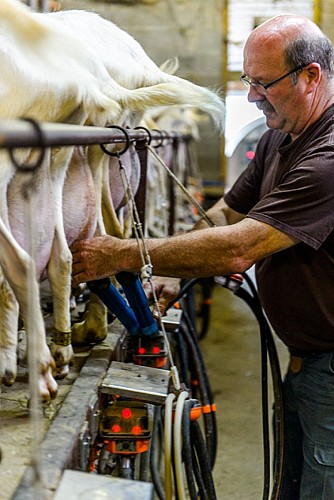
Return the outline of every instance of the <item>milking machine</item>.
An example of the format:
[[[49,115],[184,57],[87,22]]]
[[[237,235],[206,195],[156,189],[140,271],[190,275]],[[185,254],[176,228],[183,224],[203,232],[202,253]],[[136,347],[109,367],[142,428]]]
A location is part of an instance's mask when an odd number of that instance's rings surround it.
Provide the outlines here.
[[[144,480],[150,475],[159,499],[172,498],[171,471],[174,471],[175,488],[180,498],[187,498],[186,490],[191,491],[191,498],[216,498],[212,474],[216,445],[216,430],[206,416],[212,414],[213,404],[212,393],[208,399],[208,380],[203,360],[195,340],[196,336],[189,325],[182,324],[183,309],[172,308],[162,323],[162,332],[152,314],[138,275],[126,272],[115,275],[127,300],[109,280],[99,280],[88,283],[89,288],[97,295],[126,328],[125,362],[116,361],[112,363],[99,389],[98,431],[91,450],[88,466],[89,470],[124,478]],[[180,381],[170,351],[170,341],[174,342],[174,352],[178,350],[179,337],[185,335],[188,346],[188,354],[193,364],[193,385],[197,379],[198,384],[191,387]],[[197,419],[204,415],[205,439]],[[161,472],[161,458],[165,453],[165,470]],[[185,479],[183,473],[183,462],[187,462]],[[135,464],[140,456],[140,465]],[[173,339],[168,338],[166,331]]]

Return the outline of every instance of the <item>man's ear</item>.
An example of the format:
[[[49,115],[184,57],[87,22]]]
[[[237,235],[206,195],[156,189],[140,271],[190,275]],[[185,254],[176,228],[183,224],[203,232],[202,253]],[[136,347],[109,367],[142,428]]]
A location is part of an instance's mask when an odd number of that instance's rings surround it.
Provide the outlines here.
[[[313,84],[318,85],[320,81],[322,74],[322,72],[321,67],[319,63],[313,62],[305,68],[305,71],[308,78],[309,84]]]

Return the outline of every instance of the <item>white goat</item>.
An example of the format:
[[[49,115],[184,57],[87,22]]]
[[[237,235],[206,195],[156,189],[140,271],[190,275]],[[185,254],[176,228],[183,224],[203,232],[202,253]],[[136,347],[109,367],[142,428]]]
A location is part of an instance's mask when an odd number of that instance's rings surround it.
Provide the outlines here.
[[[105,92],[106,82],[110,80],[102,65],[97,64],[93,55],[81,50],[77,38],[67,30],[54,29],[46,26],[34,17],[27,8],[15,0],[3,0],[0,4],[0,62],[2,70],[0,84],[0,118],[13,118],[27,116],[42,121],[64,121],[83,124],[88,118],[94,123],[102,124],[108,119],[117,119],[121,112],[120,106]],[[49,261],[48,271],[51,286],[61,288],[54,291],[54,297],[59,298],[55,308],[55,328],[61,332],[70,332],[70,314],[62,312],[68,310],[68,296],[70,292],[71,255],[63,238],[61,202],[62,187],[67,165],[72,153],[68,148],[53,152],[52,173],[53,192],[49,196],[54,203],[54,218],[47,222],[51,233],[52,255]],[[26,277],[31,261],[8,230],[7,187],[14,174],[14,168],[3,150],[0,155],[0,204],[2,252],[2,269],[18,300],[23,317],[27,318],[27,288]],[[16,347],[18,306],[1,272],[0,285],[0,379],[7,384],[14,383],[16,372]],[[40,393],[45,398],[56,395],[57,386],[51,374],[52,359],[46,344],[44,324],[39,305],[38,281],[34,285],[35,318],[34,333],[37,339],[38,357],[42,367],[42,374],[40,382]],[[71,359],[71,345],[61,348],[65,364]],[[64,265],[63,271],[58,274],[58,261]],[[19,154],[21,160],[28,158],[29,152]],[[36,217],[35,225],[39,225],[42,210]],[[17,227],[15,227],[17,239],[23,241],[23,236],[19,237]],[[39,238],[43,233],[43,228],[39,228]],[[47,160],[44,168],[48,169]]]
[[[211,114],[221,128],[224,108],[221,100],[215,93],[186,81],[163,73],[155,65],[136,42],[123,31],[94,14],[79,11],[48,14],[35,14],[16,0],[0,0],[0,118],[29,117],[44,121],[102,125],[122,122],[126,113],[141,113],[152,106],[185,103],[197,106]],[[72,352],[70,345],[58,345],[57,339],[70,333],[69,299],[70,293],[71,259],[64,229],[62,199],[65,176],[74,148],[53,149],[44,163],[45,182],[51,182],[54,220],[48,220],[48,229],[52,235],[49,241],[50,255],[45,250],[43,228],[39,227],[40,214],[36,214],[35,223],[39,229],[36,242],[38,247],[47,258],[47,271],[52,290],[54,302],[55,330],[61,333],[56,338],[53,352],[59,362],[58,375],[66,375]],[[30,257],[16,241],[24,245],[25,238],[20,236],[20,229],[15,228],[16,240],[9,230],[8,206],[6,202],[7,188],[14,174],[14,170],[4,151],[0,153],[0,221],[1,267],[19,303],[23,317],[27,316],[27,289],[24,277],[32,263]],[[0,277],[0,380],[8,384],[14,383],[16,372],[16,333],[18,308],[5,279]],[[55,396],[56,384],[51,374],[52,359],[46,344],[42,315],[39,311],[35,318],[34,332],[38,340],[38,359],[42,367],[40,392],[43,397]],[[102,157],[98,148],[92,148],[88,157],[95,177],[101,178]],[[34,297],[37,311],[39,303],[38,283],[36,278]],[[18,197],[18,191],[13,188],[10,192],[9,206],[13,207],[13,193]],[[63,25],[64,19],[70,19],[75,27]],[[22,161],[29,157],[29,152],[19,154]],[[111,57],[110,49],[117,46],[117,53]],[[109,38],[102,30],[102,26],[110,31]],[[129,73],[127,61],[134,63]],[[40,277],[43,273],[41,266],[37,266]],[[96,194],[101,197],[99,182]]]

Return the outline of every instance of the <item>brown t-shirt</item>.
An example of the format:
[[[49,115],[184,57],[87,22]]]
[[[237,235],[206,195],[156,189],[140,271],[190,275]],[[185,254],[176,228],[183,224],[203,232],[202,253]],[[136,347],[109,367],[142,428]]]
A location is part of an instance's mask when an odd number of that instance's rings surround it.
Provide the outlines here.
[[[314,352],[334,350],[334,148],[334,106],[330,106],[316,123],[312,125],[292,143],[289,136],[279,131],[270,130],[264,134],[258,145],[255,157],[224,198],[231,208],[252,218],[268,224],[285,233],[298,239],[300,243],[288,249],[269,256],[256,264],[256,273],[260,299],[273,328],[286,345],[292,350]]]

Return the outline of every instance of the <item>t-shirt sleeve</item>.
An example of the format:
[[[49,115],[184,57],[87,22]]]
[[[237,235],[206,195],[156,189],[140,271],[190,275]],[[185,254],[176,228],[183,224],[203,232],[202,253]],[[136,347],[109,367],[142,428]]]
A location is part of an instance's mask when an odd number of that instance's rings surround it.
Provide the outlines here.
[[[250,166],[250,170],[239,179],[232,190],[226,197],[226,203],[234,209],[240,210],[237,199],[248,191],[253,191],[254,196],[247,196],[248,202],[242,208],[248,210],[243,212],[249,217],[268,224],[285,233],[309,245],[314,249],[318,249],[332,231],[334,227],[334,171],[333,156],[331,151],[317,151],[313,154],[309,154],[307,158],[301,160],[281,178],[276,187],[260,198],[258,184],[256,164]]]
[[[263,179],[263,172],[264,164],[261,158],[266,158],[270,153],[270,147],[272,132],[270,129],[261,138],[257,146],[254,159],[250,162],[245,170],[241,174],[232,187],[230,191],[225,194],[224,198],[229,207],[238,212],[246,215],[257,204],[260,199],[261,187]]]

